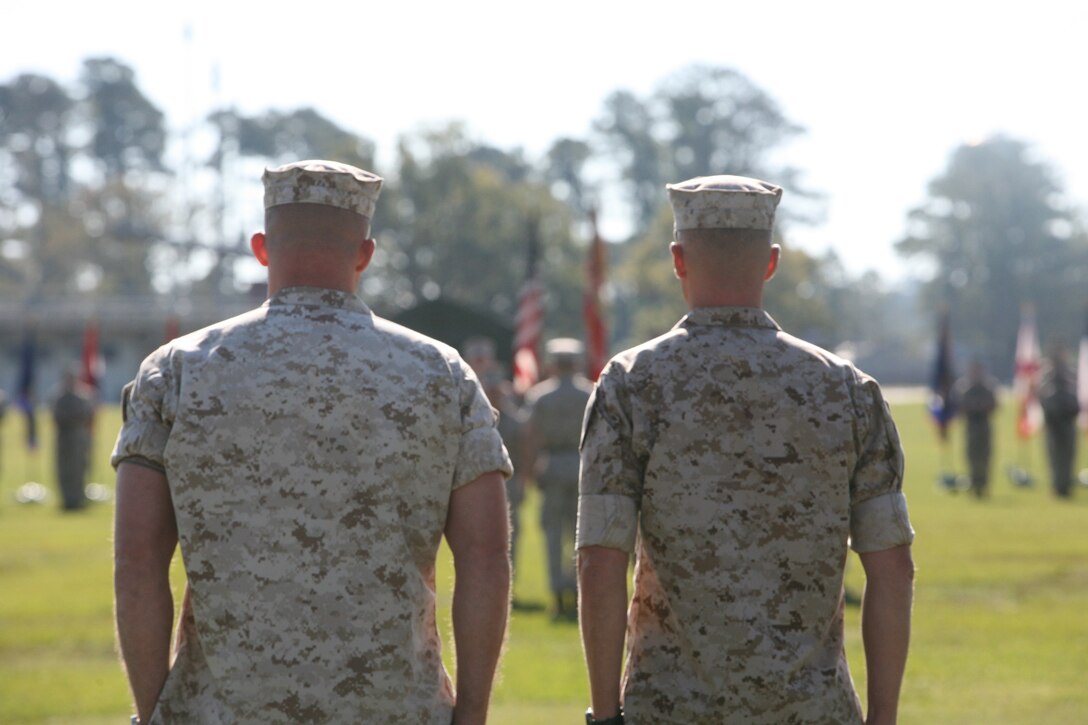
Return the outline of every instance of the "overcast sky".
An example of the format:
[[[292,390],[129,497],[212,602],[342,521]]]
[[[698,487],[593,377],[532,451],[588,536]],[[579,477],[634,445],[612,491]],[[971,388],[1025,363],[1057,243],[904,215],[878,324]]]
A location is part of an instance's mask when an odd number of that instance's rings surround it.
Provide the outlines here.
[[[827,216],[820,226],[794,230],[789,241],[815,252],[833,246],[855,270],[872,267],[895,279],[908,269],[891,247],[903,235],[906,212],[924,199],[928,181],[942,172],[953,148],[1000,132],[1025,141],[1053,168],[1072,205],[1088,209],[1088,103],[1085,99],[1087,4],[1050,0],[1022,3],[914,0],[908,3],[840,2],[567,2],[405,2],[243,3],[195,1],[171,4],[106,0],[96,3],[21,3],[6,10],[0,49],[0,83],[24,71],[43,72],[63,82],[75,80],[84,57],[111,55],[134,67],[140,88],[167,113],[169,127],[178,131],[216,106],[234,105],[246,113],[311,105],[338,123],[379,143],[379,165],[392,162],[392,146],[399,133],[454,119],[465,121],[474,137],[504,148],[519,146],[536,159],[558,135],[585,136],[607,93],[622,87],[645,95],[670,73],[694,62],[737,68],[779,102],[788,117],[806,128],[806,134],[781,152],[781,161],[802,169],[807,186],[826,194]]]

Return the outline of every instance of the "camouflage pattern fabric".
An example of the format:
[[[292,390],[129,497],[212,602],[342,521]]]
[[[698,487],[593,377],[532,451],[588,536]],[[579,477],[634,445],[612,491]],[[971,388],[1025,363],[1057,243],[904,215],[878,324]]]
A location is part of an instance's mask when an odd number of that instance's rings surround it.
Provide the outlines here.
[[[265,170],[262,179],[264,190],[264,205],[266,209],[285,204],[310,203],[346,209],[372,219],[384,179],[372,173],[340,162],[320,160],[308,160],[296,162]]]
[[[674,216],[674,231],[698,229],[747,229],[770,230],[773,226],[775,211],[783,193],[782,187],[756,179],[729,175],[719,175],[707,177],[699,177],[675,184],[667,184],[666,188]]]
[[[699,723],[783,724],[792,723],[861,724],[862,717],[843,651],[843,574],[848,544],[860,552],[883,550],[911,542],[913,536],[902,491],[903,461],[897,432],[876,382],[836,356],[782,332],[770,316],[758,308],[696,308],[665,335],[614,357],[602,375],[587,410],[582,441],[578,547],[601,545],[636,553],[635,583],[628,624],[628,665],[624,680],[624,708],[629,724]]]
[[[193,617],[184,622],[185,637],[151,723],[449,723],[454,699],[435,624],[435,562],[452,490],[490,471],[512,471],[496,427],[496,416],[469,366],[450,348],[373,315],[359,297],[330,289],[292,288],[277,293],[259,309],[170,342],[144,360],[132,390],[112,460],[115,466],[126,459],[162,468],[168,478],[192,600]]]

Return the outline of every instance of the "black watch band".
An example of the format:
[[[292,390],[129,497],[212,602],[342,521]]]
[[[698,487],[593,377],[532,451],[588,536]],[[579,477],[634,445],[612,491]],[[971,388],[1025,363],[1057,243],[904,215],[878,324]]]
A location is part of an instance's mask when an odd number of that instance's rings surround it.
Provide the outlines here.
[[[609,718],[601,719],[594,719],[592,708],[588,708],[585,714],[586,725],[624,725],[624,718],[622,708],[620,710],[616,715]]]

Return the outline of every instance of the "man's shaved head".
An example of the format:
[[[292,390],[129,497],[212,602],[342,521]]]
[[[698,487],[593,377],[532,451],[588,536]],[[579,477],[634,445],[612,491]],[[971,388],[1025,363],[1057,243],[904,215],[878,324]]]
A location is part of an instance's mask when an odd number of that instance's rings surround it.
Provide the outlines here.
[[[270,251],[274,253],[286,245],[297,246],[304,245],[310,247],[314,253],[321,253],[323,247],[357,243],[369,238],[370,220],[366,217],[349,210],[311,203],[297,203],[275,206],[265,210],[265,227]]]
[[[773,274],[779,251],[777,245],[772,244],[771,230],[749,229],[691,229],[677,231],[674,246],[674,262],[677,274],[681,279],[686,299],[703,307],[711,300],[739,300],[734,305],[750,299],[750,304],[762,299],[763,284]]]

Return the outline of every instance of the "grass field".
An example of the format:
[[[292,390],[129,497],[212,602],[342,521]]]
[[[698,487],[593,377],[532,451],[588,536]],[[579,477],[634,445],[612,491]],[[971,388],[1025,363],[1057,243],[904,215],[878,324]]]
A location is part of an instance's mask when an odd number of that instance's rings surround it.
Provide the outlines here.
[[[935,483],[944,458],[959,460],[959,456],[941,456],[922,406],[905,404],[894,407],[908,457],[906,489],[917,534],[914,550],[918,573],[913,637],[900,722],[909,725],[985,725],[1088,722],[1088,490],[1080,486],[1072,503],[1055,501],[1049,492],[1040,440],[1029,449],[1038,481],[1031,489],[1015,489],[1002,474],[1007,462],[1028,460],[1011,439],[1011,405],[1004,406],[993,495],[986,503],[941,490]],[[126,722],[131,705],[113,644],[110,533],[113,507],[102,503],[83,513],[63,515],[57,510],[49,422],[41,415],[42,449],[28,459],[21,443],[22,421],[9,412],[0,432],[0,723],[86,725]],[[491,721],[496,724],[549,725],[578,722],[588,700],[576,625],[552,623],[547,612],[514,612]],[[523,512],[525,525],[516,586],[518,598],[546,602],[542,547],[532,496]],[[119,422],[115,409],[101,413],[91,480],[112,483],[107,457]],[[848,611],[848,652],[859,691],[865,692],[857,609]],[[14,489],[26,480],[41,480],[53,495],[45,505],[16,505]],[[858,591],[864,585],[859,563],[851,561],[847,580]],[[1088,449],[1082,436],[1078,469],[1088,466]],[[449,584],[452,570],[445,557],[439,581]],[[448,621],[448,594],[439,603]]]

